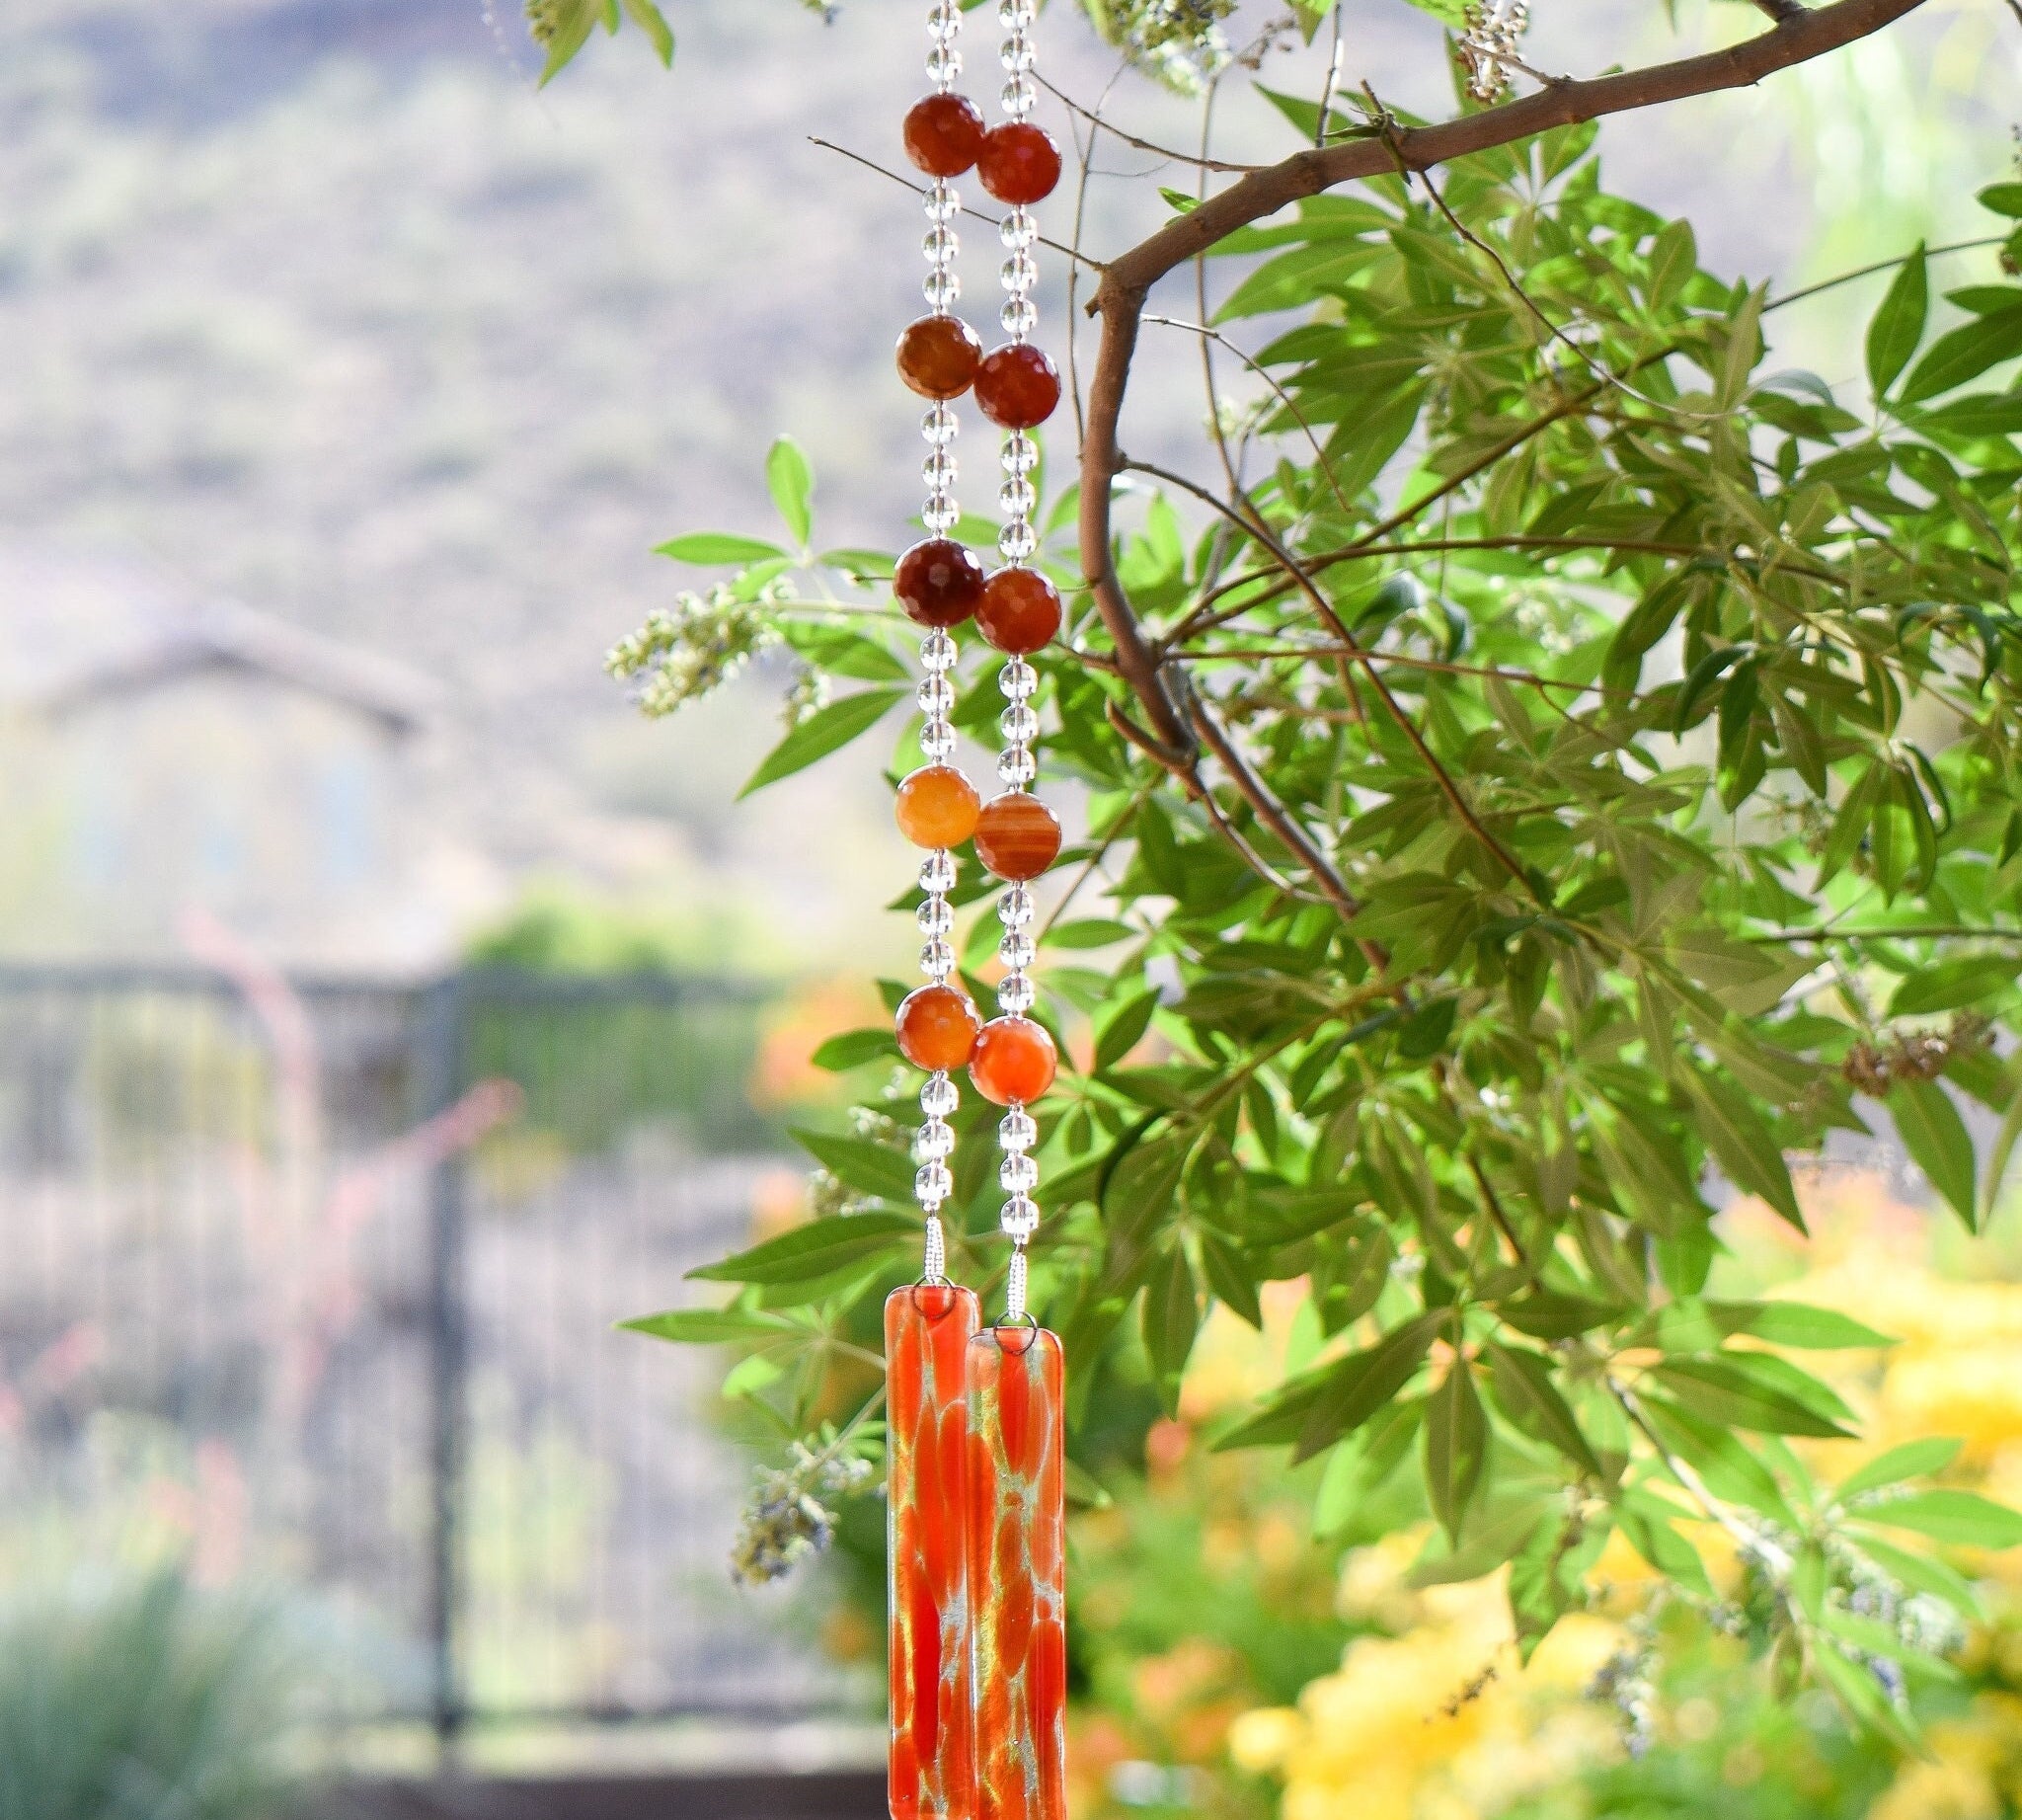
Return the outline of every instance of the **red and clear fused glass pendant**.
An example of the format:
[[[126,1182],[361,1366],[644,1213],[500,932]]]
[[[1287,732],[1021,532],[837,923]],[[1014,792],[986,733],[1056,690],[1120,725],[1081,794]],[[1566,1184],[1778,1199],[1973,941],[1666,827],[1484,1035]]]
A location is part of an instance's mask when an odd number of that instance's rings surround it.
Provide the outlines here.
[[[1064,1363],[1058,1337],[1031,1324],[986,1328],[968,1344],[970,1458],[968,1547],[973,1634],[977,1820],[1065,1820]]]
[[[980,1320],[975,1294],[944,1283],[923,1283],[893,1292],[885,1308],[888,1388],[888,1510],[891,1701],[890,1807],[894,1820],[972,1820],[975,1813],[970,1621],[966,1528],[969,1452],[966,1380],[967,1352]]]

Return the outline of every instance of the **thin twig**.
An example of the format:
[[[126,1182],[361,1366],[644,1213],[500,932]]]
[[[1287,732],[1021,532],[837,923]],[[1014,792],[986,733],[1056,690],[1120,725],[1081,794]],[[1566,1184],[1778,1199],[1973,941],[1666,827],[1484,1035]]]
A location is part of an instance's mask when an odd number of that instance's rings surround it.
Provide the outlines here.
[[[817,135],[809,135],[809,142],[817,147],[831,151],[923,197],[929,193],[927,188],[860,153]],[[1077,265],[1085,265],[1098,274],[1106,270],[1101,263],[1090,259],[1076,248],[1039,235],[1040,243],[1062,255]],[[1001,227],[1003,218],[964,204],[962,212],[994,227]]]
[[[1246,175],[1264,168],[1257,165],[1219,161],[1206,156],[1178,151],[1126,132],[1102,117],[1099,112],[1087,109],[1036,72],[1033,79],[1071,112],[1125,145],[1158,156],[1172,162],[1197,167],[1203,170],[1234,175]]]

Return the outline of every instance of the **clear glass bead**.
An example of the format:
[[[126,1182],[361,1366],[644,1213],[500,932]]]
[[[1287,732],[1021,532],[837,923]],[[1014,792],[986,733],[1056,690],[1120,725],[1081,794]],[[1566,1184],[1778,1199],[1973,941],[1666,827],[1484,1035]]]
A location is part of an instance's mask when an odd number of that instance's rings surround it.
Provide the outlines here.
[[[1009,252],[1024,252],[1030,249],[1038,237],[1037,220],[1027,208],[1020,206],[1012,209],[999,221],[999,240]]]
[[[917,687],[916,700],[921,711],[931,718],[944,718],[952,711],[955,700],[955,692],[952,684],[944,673],[935,673],[927,675]]]
[[[999,1176],[1000,1186],[1007,1192],[1015,1195],[1028,1193],[1037,1185],[1039,1174],[1037,1162],[1030,1155],[1020,1152],[1006,1156],[1000,1165]]]
[[[1006,1151],[1017,1151],[1029,1149],[1037,1143],[1038,1135],[1037,1125],[1031,1114],[1022,1108],[1007,1111],[998,1124],[999,1143]]]
[[[1008,1014],[1021,1015],[1031,1010],[1036,1001],[1036,988],[1032,979],[1024,973],[1015,973],[1005,977],[997,986],[996,995],[1000,1009]]]
[[[1032,526],[1022,521],[1015,521],[1004,526],[999,535],[998,549],[1008,562],[1021,563],[1030,559],[1037,549],[1038,537]]]
[[[1007,745],[1016,746],[1030,745],[1039,734],[1039,721],[1036,712],[1030,707],[1022,703],[1006,709],[1000,716],[998,724],[1001,737]]]
[[[999,93],[1000,104],[1006,114],[1016,119],[1021,119],[1032,111],[1037,103],[1037,88],[1028,76],[1018,75],[1007,81]]]
[[[929,489],[939,492],[951,489],[960,477],[957,458],[950,447],[944,445],[933,449],[922,463],[921,472],[922,481]]]
[[[1007,31],[1019,31],[1027,29],[1032,25],[1035,15],[1033,0],[1000,0],[997,17],[1001,27]]]
[[[1010,298],[1000,309],[999,322],[1005,333],[1015,341],[1023,341],[1030,336],[1038,320],[1037,306],[1027,297]]]
[[[1038,673],[1031,665],[1021,658],[1005,663],[1000,673],[999,684],[1001,693],[1013,702],[1029,700],[1038,688]]]
[[[922,863],[919,874],[919,889],[929,894],[944,894],[953,889],[957,879],[957,867],[953,855],[945,849],[936,849]]]
[[[951,46],[937,46],[928,53],[926,66],[929,79],[942,88],[952,87],[960,78],[962,67],[961,53]]]
[[[961,514],[959,507],[952,498],[939,498],[930,502],[922,511],[922,523],[935,534],[942,534],[953,528],[960,520]]]
[[[1032,936],[1020,930],[1012,930],[1005,933],[998,946],[998,958],[1008,969],[1021,972],[1032,965],[1037,953]]]
[[[919,1168],[915,1178],[915,1196],[925,1206],[936,1207],[945,1202],[953,1192],[952,1172],[942,1162],[930,1162]]]
[[[962,22],[960,7],[952,0],[940,0],[928,13],[928,32],[937,40],[951,40],[959,34]],[[1016,4],[1016,0],[1005,0],[1005,4]]]
[[[1005,1204],[1000,1215],[1000,1227],[1004,1233],[1015,1242],[1028,1241],[1037,1231],[1039,1225],[1039,1210],[1036,1202],[1028,1194],[1014,1194]]]
[[[944,1119],[958,1109],[960,1102],[959,1088],[946,1072],[935,1072],[922,1087],[920,1102],[923,1112],[931,1119]]]
[[[1028,254],[1017,254],[1006,260],[1000,265],[1000,281],[1005,289],[1018,293],[1029,291],[1037,284],[1039,275],[1036,261]]]
[[[1039,459],[1039,446],[1035,438],[1021,430],[1005,436],[1002,452],[1002,463],[1007,472],[1017,475],[1029,474],[1037,467]]]
[[[922,254],[930,264],[937,266],[952,265],[958,256],[960,249],[960,237],[948,226],[935,226],[921,239]]]
[[[936,268],[931,270],[922,281],[922,296],[933,314],[949,314],[960,299],[962,291],[960,277],[953,271]]]
[[[1033,895],[1027,886],[1021,884],[1010,887],[999,899],[997,912],[1002,925],[1011,928],[1026,927],[1033,919],[1037,910]]]
[[[934,895],[923,900],[916,910],[916,923],[920,933],[926,936],[946,936],[952,932],[954,925],[954,910],[944,896]]]
[[[1037,503],[1036,489],[1030,481],[1021,477],[1006,481],[999,490],[998,502],[1001,510],[1008,515],[1027,516],[1034,511]]]
[[[953,637],[944,629],[936,628],[928,633],[921,644],[921,656],[923,667],[930,672],[944,673],[954,670],[959,658],[959,649]]]
[[[955,1134],[952,1127],[942,1118],[929,1118],[915,1134],[913,1148],[915,1159],[921,1163],[944,1161],[952,1154],[955,1147]]]
[[[1000,754],[997,765],[998,776],[1003,783],[1013,788],[1025,788],[1036,778],[1036,761],[1032,752],[1024,748],[1015,748]]]
[[[960,193],[947,181],[939,181],[925,193],[924,207],[928,218],[937,225],[944,226],[953,221],[961,212]]]
[[[959,430],[959,422],[951,406],[945,402],[936,404],[923,415],[921,422],[921,435],[930,444],[943,445],[956,439]]]
[[[957,736],[953,727],[945,720],[931,720],[923,725],[919,738],[920,749],[927,757],[938,761],[951,756],[957,748]]]
[[[955,957],[952,945],[943,939],[932,939],[925,943],[920,950],[920,967],[923,974],[937,982],[945,981],[954,970]]]
[[[1015,75],[1029,72],[1036,64],[1036,54],[1031,42],[1021,36],[1015,36],[1004,40],[1000,45],[1000,62],[1005,69]]]

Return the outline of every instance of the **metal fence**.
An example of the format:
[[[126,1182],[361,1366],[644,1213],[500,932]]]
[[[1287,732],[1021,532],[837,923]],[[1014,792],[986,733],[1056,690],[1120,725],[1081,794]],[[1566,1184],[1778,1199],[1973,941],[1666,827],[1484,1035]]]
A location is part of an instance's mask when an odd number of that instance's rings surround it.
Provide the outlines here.
[[[744,1239],[755,1197],[788,1166],[747,1095],[758,1018],[747,996],[651,979],[580,981],[471,972],[422,986],[281,979],[233,956],[220,971],[0,968],[0,1580],[179,1550],[200,1577],[290,1589],[341,1631],[351,1716],[426,1717],[446,1741],[471,1722],[718,1713],[788,1715],[833,1704],[815,1651],[780,1630],[780,1608],[733,1591],[722,1563],[747,1471],[706,1417],[709,1361],[612,1331],[613,1321],[675,1301],[684,1269]]]

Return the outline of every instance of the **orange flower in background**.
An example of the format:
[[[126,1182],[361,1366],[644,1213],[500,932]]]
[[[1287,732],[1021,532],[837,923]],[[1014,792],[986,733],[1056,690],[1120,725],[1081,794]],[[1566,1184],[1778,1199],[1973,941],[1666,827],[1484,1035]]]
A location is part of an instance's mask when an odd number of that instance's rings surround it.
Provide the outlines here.
[[[813,1057],[822,1044],[839,1033],[889,1021],[875,991],[861,979],[814,982],[793,989],[767,1014],[748,1087],[753,1104],[769,1111],[844,1104],[849,1096],[840,1076],[814,1066]]]

